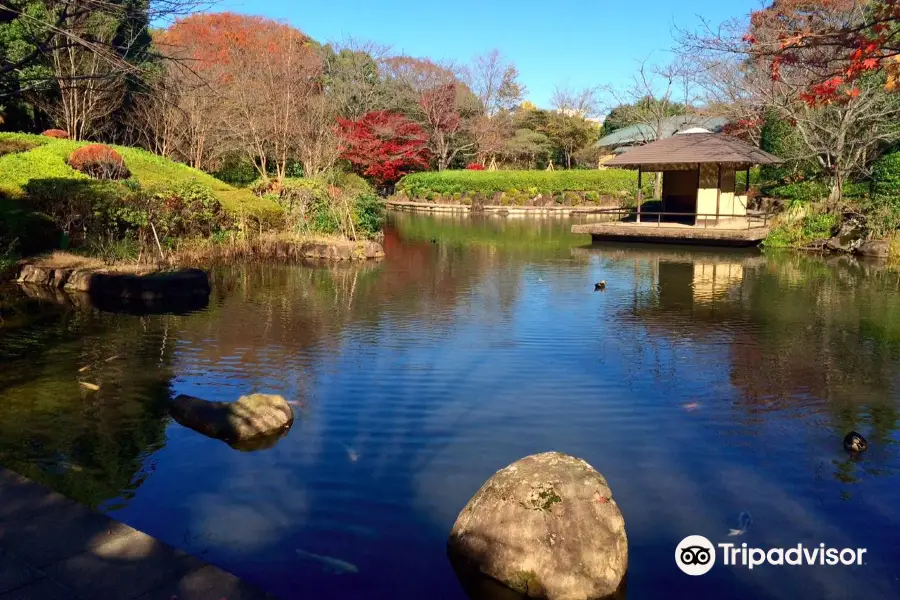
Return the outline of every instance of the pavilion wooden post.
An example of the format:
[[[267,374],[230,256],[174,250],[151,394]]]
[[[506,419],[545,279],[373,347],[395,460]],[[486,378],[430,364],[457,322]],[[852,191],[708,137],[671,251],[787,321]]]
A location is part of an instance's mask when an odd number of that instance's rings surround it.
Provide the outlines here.
[[[721,163],[717,164],[718,169],[717,180],[717,198],[716,207],[715,224],[718,225],[719,224],[720,202],[721,194],[722,178],[722,174]]]
[[[744,218],[748,217],[747,212],[749,208],[749,203],[750,199],[749,197],[750,183],[750,179],[751,167],[752,166],[748,165],[746,171],[745,199],[744,206]]]
[[[641,222],[641,218],[640,214],[642,201],[642,167],[639,166],[638,171],[638,179],[637,202],[637,209],[636,222],[639,223]]]

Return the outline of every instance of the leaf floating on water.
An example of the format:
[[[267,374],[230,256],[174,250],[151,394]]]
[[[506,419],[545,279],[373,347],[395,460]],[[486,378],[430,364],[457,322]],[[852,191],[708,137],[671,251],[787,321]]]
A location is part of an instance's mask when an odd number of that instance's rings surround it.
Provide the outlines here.
[[[79,381],[80,385],[85,388],[91,391],[98,391],[100,388],[100,386],[92,383],[83,381]]]

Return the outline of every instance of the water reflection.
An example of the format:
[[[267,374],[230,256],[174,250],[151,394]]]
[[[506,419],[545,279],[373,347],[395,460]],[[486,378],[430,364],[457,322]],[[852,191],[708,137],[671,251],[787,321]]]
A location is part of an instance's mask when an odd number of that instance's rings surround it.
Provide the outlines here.
[[[896,597],[899,534],[897,405],[900,398],[900,282],[894,273],[850,261],[652,246],[584,246],[585,239],[567,233],[571,222],[400,216],[386,233],[387,260],[364,266],[229,265],[215,270],[209,308],[189,315],[132,317],[23,299],[1,305],[0,346],[0,461],[289,598],[303,593],[339,598],[464,597],[444,552],[447,535],[459,509],[494,471],[527,454],[555,449],[584,457],[606,475],[625,516],[631,545],[628,596],[635,598],[693,594],[702,597]],[[740,540],[763,547],[809,543],[869,548],[868,564],[859,569],[716,570],[702,578],[686,578],[672,563],[673,546],[689,533],[724,542],[744,511],[755,521]],[[295,424],[287,436],[265,452],[243,453],[170,423],[164,403],[178,393],[225,401],[253,392],[275,393],[297,403]],[[849,460],[840,442],[850,428],[865,434],[872,446],[859,460]],[[99,362],[96,393],[80,389],[78,369]],[[593,294],[594,281],[607,280],[606,292]],[[337,576],[329,564],[353,565]]]

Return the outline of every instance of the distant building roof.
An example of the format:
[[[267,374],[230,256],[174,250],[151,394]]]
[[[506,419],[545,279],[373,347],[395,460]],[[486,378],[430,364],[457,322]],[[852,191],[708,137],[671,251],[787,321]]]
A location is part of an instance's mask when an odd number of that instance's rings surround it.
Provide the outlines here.
[[[719,134],[709,133],[694,133],[683,135],[677,135],[630,149],[626,152],[605,162],[604,166],[626,167],[630,168],[651,166],[656,170],[663,170],[662,167],[668,166],[707,163],[744,165],[779,164],[785,162],[780,158],[735,138]]]
[[[727,119],[723,117],[705,117],[698,115],[679,115],[665,119],[662,124],[662,138],[668,138],[683,130],[698,127],[717,133],[722,131],[727,123]],[[656,129],[645,124],[637,124],[620,129],[602,138],[596,143],[596,147],[616,147],[637,145],[654,141],[656,137]]]

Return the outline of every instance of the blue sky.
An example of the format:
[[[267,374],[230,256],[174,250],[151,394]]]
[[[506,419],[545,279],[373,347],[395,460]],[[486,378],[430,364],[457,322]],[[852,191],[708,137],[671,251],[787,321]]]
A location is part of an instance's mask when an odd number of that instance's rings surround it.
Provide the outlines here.
[[[331,0],[314,2],[293,0],[222,0],[215,9],[263,15],[288,22],[319,41],[337,40],[347,36],[391,45],[397,53],[463,61],[492,48],[498,48],[519,67],[522,81],[527,85],[529,99],[539,105],[547,105],[556,83],[580,87],[602,84],[625,85],[638,61],[648,57],[664,60],[666,50],[673,45],[673,26],[685,27],[698,23],[699,15],[716,22],[743,15],[760,5],[760,0],[570,0],[563,2],[548,0],[457,0],[446,2],[423,0]]]

